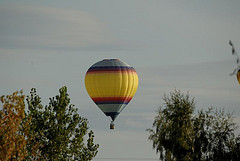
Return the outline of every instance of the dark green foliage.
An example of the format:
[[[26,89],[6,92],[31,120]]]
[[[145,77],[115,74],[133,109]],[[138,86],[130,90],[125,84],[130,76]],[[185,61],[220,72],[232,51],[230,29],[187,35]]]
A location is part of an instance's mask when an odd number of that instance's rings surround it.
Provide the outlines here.
[[[199,114],[192,118],[194,130],[194,160],[230,160],[228,161],[235,160],[240,160],[240,150],[238,141],[240,137],[236,137],[234,131],[236,127],[235,123],[233,123],[233,118],[231,114],[225,114],[224,110],[218,110],[213,113],[213,108],[210,108],[205,112],[202,110],[197,113]]]
[[[178,91],[173,92],[175,93],[170,93],[170,98],[165,95],[163,99],[165,103],[165,107],[164,109],[160,107],[158,111],[158,115],[155,118],[153,125],[156,129],[147,129],[151,133],[149,137],[150,140],[153,141],[153,148],[155,148],[157,153],[160,152],[160,159],[167,160],[176,160],[177,157],[180,160],[186,160],[191,159],[193,139],[192,141],[193,129],[191,123],[191,115],[193,112],[195,107],[194,100],[189,100],[189,95],[184,96]]]
[[[194,114],[195,106],[194,99],[189,100],[189,94],[185,95],[176,90],[170,93],[170,97],[165,95],[163,99],[164,101],[164,107],[160,107],[154,121],[153,125],[153,129],[147,129],[150,133],[149,140],[153,141],[153,148],[157,150],[155,151],[160,154],[160,160],[173,161],[202,161],[229,160],[240,159],[240,152],[239,143],[240,137],[236,137],[234,133],[236,127],[232,120],[232,114],[224,114],[224,110],[217,111],[214,113],[212,108],[205,112],[202,110],[197,113],[199,114]]]
[[[99,145],[93,143],[94,135],[92,131],[88,132],[88,123],[87,119],[80,117],[74,105],[70,104],[70,99],[68,96],[66,87],[62,87],[59,91],[60,94],[50,99],[49,105],[43,107],[41,103],[41,98],[36,94],[36,90],[32,89],[29,96],[27,98],[28,110],[27,115],[32,119],[31,123],[30,132],[34,139],[31,140],[31,144],[27,145],[30,150],[32,145],[39,144],[39,153],[41,153],[41,160],[76,160],[87,161],[92,160],[92,158],[96,156]],[[86,134],[88,134],[88,138],[85,142],[84,138]],[[30,156],[29,155],[29,160],[35,159]]]

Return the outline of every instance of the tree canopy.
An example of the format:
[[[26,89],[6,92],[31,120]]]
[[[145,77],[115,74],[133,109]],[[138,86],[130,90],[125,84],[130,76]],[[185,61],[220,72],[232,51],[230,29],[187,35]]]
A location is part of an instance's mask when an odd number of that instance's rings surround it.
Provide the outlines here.
[[[26,148],[27,142],[25,138],[27,136],[28,132],[27,132],[29,124],[29,121],[25,122],[22,121],[25,117],[25,109],[24,98],[25,98],[21,91],[19,92],[15,92],[11,95],[3,96],[1,96],[1,101],[2,105],[0,111],[0,156],[1,160],[22,160],[27,156],[27,152]]]
[[[240,137],[235,136],[234,130],[236,129],[236,125],[233,122],[233,117],[230,113],[225,114],[223,110],[217,110],[214,113],[213,108],[210,108],[206,111],[201,110],[195,113],[195,100],[190,98],[189,94],[184,95],[180,91],[176,90],[170,93],[170,96],[165,95],[163,99],[164,103],[164,107],[159,107],[157,114],[153,123],[152,129],[147,129],[150,134],[148,139],[153,142],[153,147],[160,156],[160,160],[173,161],[195,161],[230,160],[240,159]]]
[[[88,131],[88,120],[79,115],[76,108],[70,103],[70,99],[67,91],[67,87],[63,86],[59,91],[59,94],[54,97],[50,98],[49,104],[44,107],[41,103],[41,98],[37,95],[36,90],[33,88],[26,100],[27,104],[27,111],[25,108],[24,100],[25,96],[20,92],[16,92],[11,95],[1,97],[1,101],[3,105],[0,111],[0,157],[4,160],[72,160],[91,161],[97,154],[99,145],[94,143],[94,134],[92,130]]]

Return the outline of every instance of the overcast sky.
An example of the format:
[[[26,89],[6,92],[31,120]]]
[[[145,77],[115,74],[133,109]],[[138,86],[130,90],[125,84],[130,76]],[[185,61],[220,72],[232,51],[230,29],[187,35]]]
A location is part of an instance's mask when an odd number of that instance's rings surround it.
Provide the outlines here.
[[[42,98],[43,104],[48,104],[48,98],[58,94],[58,89],[65,85],[68,89],[72,104],[79,109],[79,114],[89,119],[89,126],[95,133],[95,142],[100,144],[99,152],[95,160],[116,160],[116,158],[142,158],[157,159],[158,157],[152,149],[152,144],[147,140],[148,134],[145,129],[151,128],[157,108],[163,104],[162,97],[175,89],[180,90],[184,93],[190,92],[190,97],[194,98],[198,109],[206,109],[211,106],[219,108],[225,108],[226,112],[234,112],[235,120],[240,120],[240,87],[235,76],[230,77],[229,74],[236,68],[235,57],[231,55],[231,49],[228,43],[230,39],[240,53],[240,0],[207,0],[197,1],[125,0],[90,0],[86,1],[82,0],[43,0],[39,1],[21,0],[0,0],[0,95],[12,93],[17,90],[24,89],[24,94],[28,95],[31,88],[36,88],[38,93]],[[84,82],[85,73],[91,65],[105,58],[117,58],[133,66],[139,75],[139,88],[134,98],[116,119],[116,127],[114,131],[109,130],[109,120],[97,107],[89,97],[85,89]]]

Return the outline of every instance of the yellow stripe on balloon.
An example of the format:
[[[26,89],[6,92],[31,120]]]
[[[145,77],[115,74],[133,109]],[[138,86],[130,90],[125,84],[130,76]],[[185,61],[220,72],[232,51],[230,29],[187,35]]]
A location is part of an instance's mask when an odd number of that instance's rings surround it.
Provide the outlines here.
[[[138,77],[136,72],[118,72],[114,73],[87,73],[85,77],[85,85],[88,92],[91,98],[100,97],[133,97],[137,90],[138,84]]]

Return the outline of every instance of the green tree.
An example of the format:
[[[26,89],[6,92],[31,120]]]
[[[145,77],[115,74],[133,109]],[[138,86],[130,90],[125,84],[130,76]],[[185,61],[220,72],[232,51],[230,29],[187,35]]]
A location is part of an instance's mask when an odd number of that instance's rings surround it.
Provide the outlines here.
[[[216,160],[240,160],[240,151],[239,142],[240,136],[236,137],[234,131],[237,128],[235,123],[233,123],[233,116],[229,113],[225,114],[224,109],[213,111],[212,107],[205,112],[203,110],[199,111],[197,115],[194,116],[192,120],[194,129],[194,160],[211,160],[209,161]]]
[[[88,122],[86,118],[80,117],[74,105],[70,104],[70,99],[67,93],[67,87],[62,87],[59,91],[60,94],[50,99],[49,105],[44,107],[41,103],[41,98],[36,94],[36,90],[32,89],[29,96],[27,98],[27,103],[28,107],[27,116],[31,119],[30,134],[35,138],[31,140],[31,144],[28,144],[28,149],[31,153],[32,146],[39,142],[39,151],[41,154],[41,160],[76,160],[87,161],[92,160],[92,158],[96,156],[99,145],[93,143],[94,135],[92,131],[88,132]],[[29,160],[33,160],[35,156],[29,155],[27,159]],[[87,140],[85,140],[85,135],[89,134]]]
[[[195,106],[194,99],[190,100],[188,93],[186,96],[185,96],[178,91],[174,90],[176,91],[170,93],[170,97],[167,97],[165,94],[163,99],[164,101],[165,108],[160,107],[154,121],[153,126],[154,129],[147,129],[150,133],[149,140],[153,141],[153,148],[155,148],[157,153],[160,153],[160,159],[169,161],[174,160],[172,161],[179,160],[191,160],[192,156],[191,155],[193,150],[192,148],[193,140],[192,135],[193,137],[193,130],[191,122],[191,116],[194,110]]]
[[[236,127],[232,120],[232,114],[225,114],[223,110],[213,112],[213,108],[210,108],[205,112],[202,110],[195,114],[194,112],[195,108],[195,104],[194,99],[190,99],[189,94],[183,95],[180,91],[174,90],[176,91],[170,93],[170,97],[165,95],[163,99],[164,101],[164,107],[160,107],[153,123],[152,129],[147,129],[150,133],[149,140],[153,142],[153,148],[157,150],[155,151],[160,154],[160,159],[170,161],[200,161],[225,160],[230,160],[239,159],[240,152],[239,143],[240,138],[235,136],[234,131]]]

